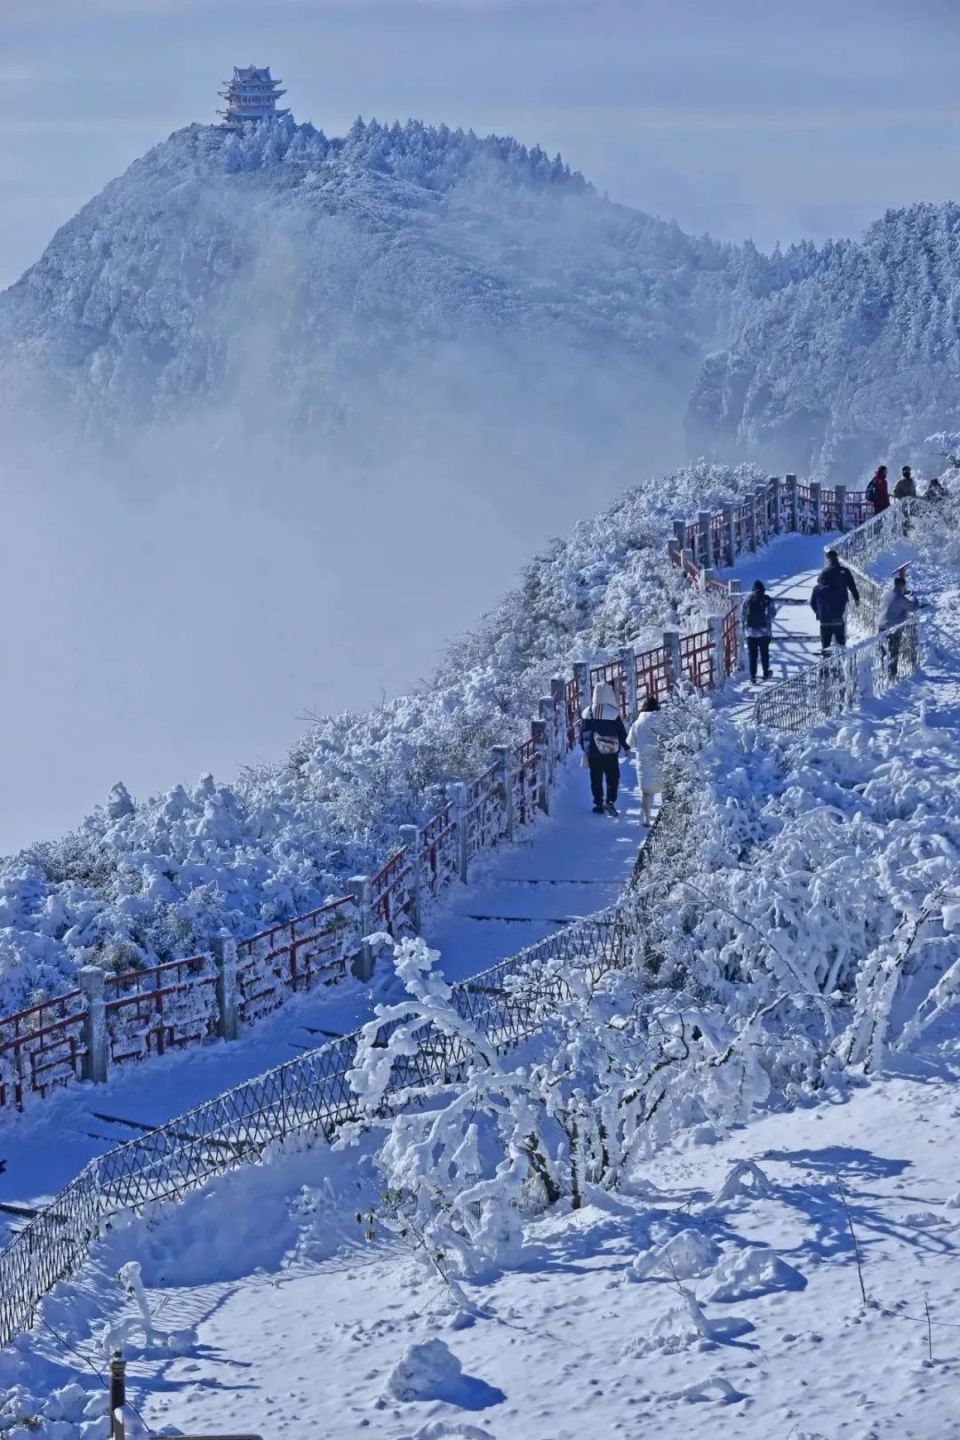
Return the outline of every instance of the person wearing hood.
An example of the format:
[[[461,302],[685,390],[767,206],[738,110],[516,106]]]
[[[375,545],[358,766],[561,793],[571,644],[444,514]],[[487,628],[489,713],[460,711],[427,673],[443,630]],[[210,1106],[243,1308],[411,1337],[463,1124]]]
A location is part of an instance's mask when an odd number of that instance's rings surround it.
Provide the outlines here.
[[[663,788],[661,760],[661,723],[662,713],[658,698],[654,695],[648,695],[641,704],[640,711],[628,734],[628,746],[636,751],[638,776],[640,781],[644,823],[649,827],[652,821],[652,807],[656,794],[661,793]]]
[[[774,621],[777,611],[776,603],[766,592],[764,583],[759,579],[754,581],[751,593],[742,606],[742,621],[747,642],[750,679],[752,684],[757,682],[758,658],[762,666],[764,680],[771,679],[770,658],[770,645]]]
[[[613,685],[601,681],[594,688],[591,706],[583,711],[581,729],[581,745],[589,769],[594,813],[615,815],[620,776],[619,755],[621,749],[629,753],[626,731]]]
[[[826,564],[819,576],[810,598],[810,604],[819,622],[822,653],[826,655],[834,641],[841,647],[846,645],[846,613],[849,596],[859,605],[859,592],[850,570],[840,562],[838,552],[832,548],[826,551]]]
[[[938,476],[933,476],[928,483],[924,498],[931,501],[940,502],[948,498],[948,493]]]

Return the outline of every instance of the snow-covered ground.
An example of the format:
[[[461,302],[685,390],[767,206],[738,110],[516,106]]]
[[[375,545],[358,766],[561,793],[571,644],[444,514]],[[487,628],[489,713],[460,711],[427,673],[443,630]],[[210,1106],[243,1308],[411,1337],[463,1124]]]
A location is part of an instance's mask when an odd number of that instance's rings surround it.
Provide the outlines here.
[[[853,716],[760,746],[749,722],[750,686],[734,686],[703,759],[699,862],[706,903],[678,902],[669,942],[696,961],[696,985],[660,991],[658,1026],[686,1013],[700,1068],[671,1049],[672,1078],[656,1100],[659,1119],[615,1186],[584,1182],[582,1209],[565,1193],[555,1205],[525,1213],[519,1250],[467,1277],[415,1225],[397,1234],[397,1209],[371,1133],[344,1152],[319,1147],[236,1172],[153,1216],[114,1225],[79,1278],[47,1298],[40,1327],[0,1356],[0,1381],[10,1392],[0,1417],[17,1440],[102,1440],[102,1393],[90,1370],[116,1342],[130,1355],[131,1396],[150,1427],[417,1440],[569,1440],[652,1433],[674,1440],[720,1431],[748,1440],[949,1440],[960,1398],[960,1289],[953,1266],[960,1237],[960,1172],[956,1159],[960,1025],[951,1007],[960,955],[960,641],[952,560],[917,558],[916,581],[934,597],[924,674]],[[617,823],[586,813],[584,776],[571,772],[554,816],[431,922],[448,975],[470,973],[571,915],[600,907],[630,868],[639,836],[632,801]],[[82,1151],[83,1106],[119,1110],[118,1099],[181,1096],[204,1065],[243,1064],[307,1014],[295,1006],[221,1057],[176,1057],[96,1092],[72,1091],[51,1102]],[[813,645],[807,598],[823,541],[796,537],[741,572],[803,602],[780,613],[800,662]],[[11,1133],[9,1182],[19,1163],[42,1189],[43,1114]],[[714,1058],[728,1043],[741,1054],[725,1089]],[[767,1023],[785,988],[796,1003]],[[137,1298],[141,1272],[149,1336]]]
[[[327,1035],[351,1032],[369,1016],[377,990],[352,981],[295,998],[231,1045],[220,1042],[114,1069],[106,1086],[73,1086],[56,1092],[5,1123],[0,1148],[7,1169],[0,1176],[0,1202],[36,1206],[51,1198],[91,1157],[132,1137],[137,1131],[121,1122],[155,1126],[240,1082],[295,1057],[300,1050],[322,1044]],[[619,819],[591,816],[587,778],[574,760],[552,796],[552,814],[542,818],[513,845],[491,853],[475,866],[468,887],[455,886],[442,904],[426,914],[425,936],[443,955],[445,973],[454,980],[473,974],[537,941],[564,921],[602,908],[616,899],[631,871],[644,834],[632,765],[623,766],[625,786]],[[19,1222],[0,1213],[0,1236],[5,1241]]]

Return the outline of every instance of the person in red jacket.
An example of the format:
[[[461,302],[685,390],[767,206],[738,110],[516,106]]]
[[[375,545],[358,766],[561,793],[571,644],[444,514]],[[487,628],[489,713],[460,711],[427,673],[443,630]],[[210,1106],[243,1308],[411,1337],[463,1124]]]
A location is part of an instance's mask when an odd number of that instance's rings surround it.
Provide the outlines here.
[[[887,478],[887,469],[886,465],[880,465],[868,485],[866,492],[866,498],[873,506],[874,514],[878,514],[889,507],[890,499]]]

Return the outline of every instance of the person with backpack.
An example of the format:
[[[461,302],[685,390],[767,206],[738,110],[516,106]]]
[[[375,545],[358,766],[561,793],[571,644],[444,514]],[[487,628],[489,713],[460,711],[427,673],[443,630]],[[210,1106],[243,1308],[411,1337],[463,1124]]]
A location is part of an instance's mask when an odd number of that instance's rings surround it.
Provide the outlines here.
[[[873,507],[874,514],[878,514],[889,508],[890,500],[887,477],[887,465],[880,465],[869,482],[866,491],[866,499]]]
[[[897,678],[899,658],[906,639],[908,645],[912,643],[912,636],[901,627],[920,607],[919,600],[907,592],[906,575],[900,573],[895,576],[892,588],[885,594],[878,624],[878,631],[881,635],[890,630],[884,642],[889,676],[892,680]]]
[[[901,475],[894,488],[894,498],[900,500],[917,498],[917,491],[910,465],[903,465]]]
[[[811,595],[810,604],[819,622],[822,654],[827,655],[833,642],[842,647],[846,645],[846,613],[848,601],[851,597],[859,605],[860,595],[850,570],[841,564],[837,550],[831,548],[826,551],[826,564],[819,576]]]
[[[759,579],[754,582],[751,593],[743,604],[741,614],[747,643],[751,684],[757,682],[758,658],[762,664],[763,680],[771,679],[770,660],[770,645],[773,621],[778,610],[774,600],[766,593],[764,583]]]
[[[641,705],[640,711],[629,732],[627,739],[629,747],[636,751],[638,776],[640,784],[644,823],[649,827],[652,822],[652,808],[655,795],[662,792],[663,787],[660,756],[661,714],[660,702],[655,695],[648,695]]]
[[[620,781],[619,753],[621,749],[630,753],[627,735],[613,686],[601,681],[594,688],[591,705],[583,712],[581,728],[581,746],[589,769],[594,813],[617,815],[616,802]]]

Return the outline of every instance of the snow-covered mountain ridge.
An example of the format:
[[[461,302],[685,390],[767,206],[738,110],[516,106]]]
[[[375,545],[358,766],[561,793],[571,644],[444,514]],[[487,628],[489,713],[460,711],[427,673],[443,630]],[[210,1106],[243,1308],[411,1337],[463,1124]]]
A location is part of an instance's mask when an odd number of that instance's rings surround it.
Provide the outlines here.
[[[706,361],[691,400],[688,422],[692,443],[729,454],[741,452],[779,464],[787,454],[817,474],[851,482],[882,459],[925,460],[939,471],[943,457],[922,454],[922,442],[932,429],[960,424],[960,205],[950,203],[890,211],[871,226],[860,243],[848,241],[825,246],[810,274],[757,301],[734,343]]]
[[[603,385],[637,408],[655,398],[678,415],[704,352],[730,334],[732,321],[750,301],[816,258],[811,250],[774,263],[754,251],[687,236],[678,227],[607,202],[559,160],[513,141],[409,123],[405,127],[358,123],[339,140],[287,119],[238,134],[199,124],[175,133],[128,169],[59,231],[40,260],[0,300],[0,331],[9,385],[64,404],[78,422],[107,430],[216,403],[258,402],[256,423],[334,429],[420,393],[427,382],[442,389],[430,404],[451,403],[466,384],[471,407],[499,404],[521,382],[529,405],[561,415],[572,390],[582,411],[603,404],[603,388],[590,378],[591,359],[604,367]]]

